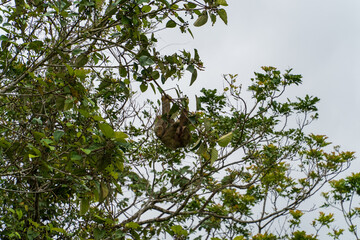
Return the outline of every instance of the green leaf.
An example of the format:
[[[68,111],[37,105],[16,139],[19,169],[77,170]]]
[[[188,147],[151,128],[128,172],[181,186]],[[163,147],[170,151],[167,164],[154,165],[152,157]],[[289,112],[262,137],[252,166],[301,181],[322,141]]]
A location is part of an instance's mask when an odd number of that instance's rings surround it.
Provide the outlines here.
[[[195,8],[198,6],[194,3],[190,2],[186,5],[190,8]]]
[[[146,66],[154,64],[154,61],[148,56],[144,55],[140,57],[139,60],[139,64],[142,66]]]
[[[217,149],[213,148],[212,147],[210,154],[211,158],[210,156],[210,162],[212,166],[214,163],[218,158],[218,153]]]
[[[80,148],[84,153],[88,155],[89,154],[93,151],[89,149]]]
[[[74,70],[73,69],[70,65],[66,64],[65,65],[70,75],[73,75],[74,74]]]
[[[182,236],[187,236],[188,234],[187,230],[183,229],[184,228],[180,225],[173,225],[175,226],[171,226],[171,228],[175,234],[175,235]]]
[[[27,47],[30,49],[33,49],[35,51],[39,51],[42,47],[44,45],[42,41],[37,40],[37,41],[30,42]]]
[[[214,14],[210,14],[210,18],[212,23],[212,25],[214,25],[216,21],[216,15]]]
[[[51,144],[54,142],[50,139],[45,139],[47,138],[43,139],[40,141],[46,144],[46,145]]]
[[[226,1],[227,0],[216,0],[216,4],[224,6],[228,6],[228,5]]]
[[[86,213],[88,210],[90,206],[90,199],[88,198],[81,198],[80,203],[80,215],[82,215],[86,214]]]
[[[126,77],[127,75],[127,69],[123,66],[122,65],[119,69],[119,73],[121,77]]]
[[[91,117],[96,121],[100,121],[99,122],[105,121],[101,116],[96,115],[94,116]]]
[[[227,18],[227,13],[224,9],[220,9],[219,8],[218,13],[220,17],[227,26],[228,21]]]
[[[65,99],[66,101],[65,97],[61,96],[57,96],[59,97],[56,97],[55,103],[56,109],[61,111],[64,110],[65,104]]]
[[[105,123],[99,123],[99,125],[98,125],[101,131],[105,136],[105,137],[110,138],[114,137],[115,133],[113,129],[109,124]]]
[[[0,36],[0,41],[9,41],[9,38],[7,36],[3,35]]]
[[[123,161],[122,161],[119,159],[117,159],[114,163],[114,164],[117,168],[118,170],[123,171],[124,171],[124,165]]]
[[[242,236],[238,236],[233,239],[234,240],[244,240],[246,239]]]
[[[140,228],[140,225],[138,223],[132,222],[128,222],[130,223],[126,223],[125,226],[127,228],[136,229]]]
[[[56,228],[51,228],[51,231],[55,231],[61,233],[66,234],[66,231],[65,230],[61,228],[58,228],[54,227]]]
[[[151,73],[151,77],[155,80],[159,78],[160,77],[160,73],[158,71],[154,71]]]
[[[197,141],[190,150],[190,151],[194,151],[198,149],[200,146],[202,142],[200,137]]]
[[[81,54],[76,58],[75,62],[74,66],[75,64],[75,67],[81,67],[85,66],[85,65],[89,60],[89,58],[87,54],[83,53]]]
[[[145,92],[148,88],[148,85],[147,84],[143,82],[140,86],[140,88],[141,92]]]
[[[154,93],[155,94],[156,94],[156,90],[154,84],[152,83],[148,84],[150,85]]]
[[[196,153],[196,154],[201,155],[203,155],[207,150],[207,148],[205,144],[203,143],[201,143]]]
[[[193,72],[191,77],[190,86],[194,83],[197,78],[197,71],[198,70],[194,69],[194,72]]]
[[[33,230],[29,228],[27,231],[27,237],[29,240],[33,240],[37,238],[40,234],[39,232],[33,231]]]
[[[169,28],[175,28],[177,25],[175,21],[171,20],[170,20],[166,23],[166,27]]]
[[[82,156],[75,153],[72,153],[70,159],[73,161],[78,161],[82,159]]]
[[[66,111],[69,110],[73,107],[74,100],[72,99],[65,99],[64,104],[64,109],[62,109]]]
[[[206,131],[210,131],[211,129],[211,122],[209,118],[205,118],[207,119],[204,119],[204,126]]]
[[[229,132],[229,133],[221,137],[217,140],[218,144],[222,147],[226,147],[230,142],[232,138],[233,134],[233,132]]]
[[[147,13],[151,11],[151,6],[150,5],[146,5],[144,6],[143,6],[141,10],[143,11],[141,12]]]
[[[24,213],[20,210],[22,209],[16,209],[16,213],[18,217],[18,221],[19,220],[22,218],[23,214]]]
[[[75,48],[72,52],[73,56],[77,55],[85,51],[79,48]]]
[[[194,73],[195,69],[196,70],[194,66],[195,65],[189,65],[186,70],[192,73]]]
[[[197,27],[203,26],[208,20],[208,14],[205,10],[198,18],[194,23],[194,26]]]
[[[194,49],[194,58],[196,61],[200,61],[200,56],[199,58],[198,50],[196,49]]]
[[[108,195],[109,194],[109,190],[107,186],[102,182],[101,181],[100,188],[100,202],[102,202]]]
[[[88,71],[87,71],[83,69],[76,69],[74,72],[76,76],[77,77],[83,80],[86,78]]]
[[[123,132],[115,132],[115,139],[118,141],[122,141],[126,139],[127,137],[128,139],[128,135]]]
[[[53,135],[55,141],[58,142],[60,139],[65,133],[64,132],[60,130],[56,130]]]
[[[97,228],[95,228],[94,231],[94,236],[95,240],[99,240],[104,239],[104,237],[106,234],[106,230],[101,229]]]
[[[196,111],[200,111],[204,109],[201,107],[201,98],[196,96],[195,94],[196,102]]]

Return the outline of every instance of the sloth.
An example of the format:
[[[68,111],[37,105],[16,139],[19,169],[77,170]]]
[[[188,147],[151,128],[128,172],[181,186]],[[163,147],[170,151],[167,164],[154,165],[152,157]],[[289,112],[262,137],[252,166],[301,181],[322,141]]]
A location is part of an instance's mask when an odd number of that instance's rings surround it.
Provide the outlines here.
[[[155,120],[155,126],[154,130],[156,135],[166,147],[174,150],[178,148],[184,148],[190,143],[191,139],[191,134],[189,128],[190,123],[188,117],[188,112],[184,107],[181,111],[180,117],[177,120],[171,119],[170,112],[170,104],[171,98],[167,94],[162,97],[162,115],[158,115]]]

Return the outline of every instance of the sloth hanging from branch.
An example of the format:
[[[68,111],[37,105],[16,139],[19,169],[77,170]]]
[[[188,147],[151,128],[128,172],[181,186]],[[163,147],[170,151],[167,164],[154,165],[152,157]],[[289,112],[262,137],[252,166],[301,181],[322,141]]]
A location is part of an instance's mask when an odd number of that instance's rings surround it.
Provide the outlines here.
[[[170,107],[171,97],[166,94],[162,96],[162,114],[157,116],[155,120],[155,126],[154,130],[156,135],[167,148],[174,149],[186,147],[190,143],[191,139],[191,134],[189,128],[190,122],[188,118],[188,111],[186,107],[182,107],[180,110],[180,117],[176,120],[173,119],[170,112]]]

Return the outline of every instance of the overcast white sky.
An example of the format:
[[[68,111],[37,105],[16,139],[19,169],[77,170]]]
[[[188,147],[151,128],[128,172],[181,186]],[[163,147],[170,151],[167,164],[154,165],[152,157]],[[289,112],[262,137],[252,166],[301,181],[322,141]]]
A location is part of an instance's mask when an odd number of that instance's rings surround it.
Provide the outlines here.
[[[360,101],[360,83],[359,79],[360,61],[360,0],[227,0],[228,25],[223,24],[221,20],[212,28],[210,23],[200,28],[193,27],[194,39],[190,36],[170,31],[160,32],[159,46],[167,46],[163,51],[170,52],[185,49],[189,50],[197,48],[206,68],[205,71],[199,73],[198,79],[191,88],[185,88],[185,94],[189,91],[198,91],[203,87],[221,89],[223,85],[222,74],[230,73],[239,75],[238,79],[245,82],[253,76],[254,71],[261,71],[260,66],[274,66],[283,71],[292,67],[294,73],[303,75],[303,85],[291,90],[290,94],[294,96],[314,95],[320,98],[319,109],[320,119],[313,123],[308,130],[314,133],[327,135],[334,144],[340,145],[342,150],[356,151],[358,157],[360,152],[359,136],[360,132],[360,113],[359,109]],[[360,159],[356,159],[348,173],[358,172],[360,167]],[[191,79],[183,79],[186,83]],[[187,84],[180,83],[182,87]]]
[[[228,23],[227,27],[220,19],[212,28],[210,22],[199,28],[193,27],[194,39],[189,35],[177,33],[171,31],[163,32],[159,41],[159,46],[166,46],[165,50],[171,52],[183,49],[197,49],[206,67],[205,71],[200,73],[191,90],[198,90],[203,87],[223,88],[222,73],[239,73],[239,80],[246,81],[252,77],[254,71],[261,71],[260,66],[273,66],[278,68],[282,71],[293,67],[293,72],[303,76],[303,84],[292,91],[293,95],[302,96],[306,94],[318,96],[321,100],[319,107],[320,119],[311,125],[311,132],[328,135],[331,142],[341,146],[343,150],[360,151],[358,136],[360,133],[359,112],[360,98],[360,83],[359,79],[360,61],[360,0],[228,0]],[[355,162],[351,171],[357,172],[360,164]]]

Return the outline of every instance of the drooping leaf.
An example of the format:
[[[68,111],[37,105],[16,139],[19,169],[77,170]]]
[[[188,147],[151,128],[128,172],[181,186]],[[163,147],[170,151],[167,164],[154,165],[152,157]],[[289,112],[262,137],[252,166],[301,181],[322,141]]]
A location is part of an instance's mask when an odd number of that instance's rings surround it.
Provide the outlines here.
[[[190,86],[194,83],[197,78],[197,71],[195,68],[191,76]]]
[[[108,196],[109,192],[109,190],[106,184],[102,182],[101,181],[100,188],[100,202],[101,202]]]
[[[216,15],[214,14],[210,14],[210,17],[212,24],[213,27],[216,22]]]
[[[208,20],[208,14],[205,10],[198,18],[194,23],[194,26],[199,27],[205,25]]]
[[[86,214],[90,206],[90,200],[91,199],[87,198],[83,197],[85,198],[81,198],[80,203],[80,215],[82,215]]]
[[[226,147],[230,142],[232,138],[233,134],[233,132],[231,132],[227,133],[226,135],[224,135],[217,140],[219,141],[217,141],[220,146],[222,147]]]
[[[212,147],[210,154],[211,158],[210,156],[210,164],[213,165],[214,163],[218,158],[218,153],[217,149],[213,148]]]
[[[105,123],[99,123],[99,127],[101,131],[105,136],[105,137],[110,138],[114,137],[115,133],[113,129],[109,124]]]
[[[227,17],[227,13],[224,9],[220,9],[219,8],[218,13],[220,17],[227,26],[228,21]]]

